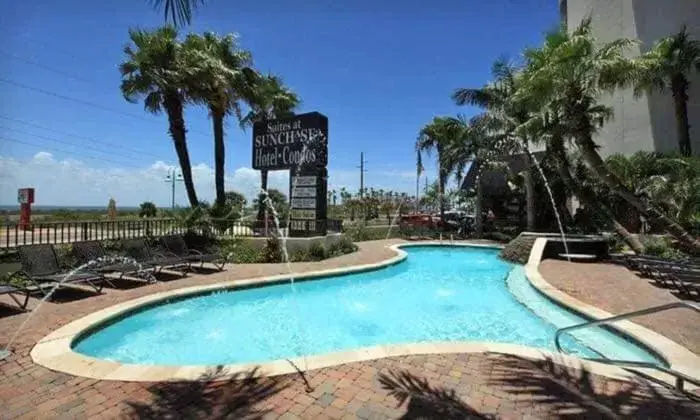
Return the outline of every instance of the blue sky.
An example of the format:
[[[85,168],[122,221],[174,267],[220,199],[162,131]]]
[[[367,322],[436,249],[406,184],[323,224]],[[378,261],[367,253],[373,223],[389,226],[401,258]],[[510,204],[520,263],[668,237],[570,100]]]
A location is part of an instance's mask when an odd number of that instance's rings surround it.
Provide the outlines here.
[[[316,110],[329,116],[330,188],[357,188],[359,184],[358,162],[362,150],[367,161],[366,186],[415,192],[415,154],[413,146],[419,128],[437,115],[472,114],[478,110],[453,105],[449,94],[459,86],[479,86],[489,80],[490,64],[501,55],[517,57],[525,46],[539,44],[543,33],[558,24],[557,0],[477,0],[389,1],[348,0],[343,2],[266,0],[250,1],[210,0],[196,15],[192,26],[182,31],[239,33],[241,45],[252,52],[257,69],[278,73],[304,100],[300,112]],[[153,11],[146,0],[36,0],[28,1],[0,0],[0,99],[0,204],[15,204],[17,187],[36,186],[38,204],[103,205],[113,196],[118,204],[134,205],[147,199],[166,206],[171,198],[162,177],[176,161],[165,117],[146,114],[141,106],[125,102],[120,93],[117,66],[121,61],[129,27],[153,28],[163,23],[162,15]],[[210,121],[202,108],[190,107],[185,114],[189,132],[188,142],[200,196],[205,199],[213,198],[213,150]],[[227,188],[254,193],[258,175],[250,169],[251,131],[243,132],[231,118],[227,130]],[[281,188],[286,184],[286,174],[275,173],[270,183]],[[181,185],[176,201],[186,203]],[[428,177],[434,178],[434,164],[428,165]]]

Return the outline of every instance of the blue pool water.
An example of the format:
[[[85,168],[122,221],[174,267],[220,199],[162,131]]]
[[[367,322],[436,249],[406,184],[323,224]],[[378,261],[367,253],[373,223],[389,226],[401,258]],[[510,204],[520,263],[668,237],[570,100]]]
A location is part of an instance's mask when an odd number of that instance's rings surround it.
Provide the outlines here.
[[[480,248],[422,246],[405,248],[408,258],[403,262],[380,270],[296,283],[296,295],[288,283],[243,290],[217,292],[152,307],[125,317],[90,334],[74,344],[74,350],[85,355],[127,363],[159,365],[203,365],[257,362],[330,352],[374,345],[434,341],[488,341],[512,343],[553,350],[554,333],[558,327],[580,323],[582,319],[545,299],[527,281],[522,267],[509,264],[499,259],[497,250]],[[564,342],[568,350],[584,357],[606,356],[631,360],[657,361],[652,355],[636,345],[602,329],[577,333],[576,339],[566,336]]]

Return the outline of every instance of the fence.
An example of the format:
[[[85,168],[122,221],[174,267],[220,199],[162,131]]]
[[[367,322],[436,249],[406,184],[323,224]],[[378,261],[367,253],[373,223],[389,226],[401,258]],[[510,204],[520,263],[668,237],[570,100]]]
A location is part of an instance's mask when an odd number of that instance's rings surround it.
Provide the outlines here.
[[[156,237],[168,234],[182,234],[189,230],[200,232],[207,230],[219,235],[242,237],[251,237],[271,235],[277,230],[272,222],[266,224],[258,221],[234,221],[217,219],[205,224],[201,223],[187,226],[183,220],[172,218],[162,219],[119,220],[111,221],[82,221],[33,223],[28,230],[23,230],[17,225],[10,224],[0,227],[0,248],[13,248],[18,246],[43,243],[60,244],[91,240],[116,240],[143,237]],[[342,232],[342,220],[314,221],[318,223],[326,223],[329,232]],[[279,228],[286,229],[285,220]]]

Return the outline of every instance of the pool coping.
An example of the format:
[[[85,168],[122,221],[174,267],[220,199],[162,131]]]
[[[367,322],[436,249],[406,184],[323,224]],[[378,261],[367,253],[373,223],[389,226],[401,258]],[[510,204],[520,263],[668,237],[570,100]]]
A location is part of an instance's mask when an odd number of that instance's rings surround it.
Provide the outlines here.
[[[288,273],[266,277],[231,281],[201,286],[194,286],[163,292],[158,292],[111,306],[78,319],[57,329],[39,341],[30,352],[33,361],[44,367],[76,376],[105,380],[158,382],[163,381],[189,381],[201,379],[216,369],[222,372],[216,379],[224,379],[257,368],[260,375],[271,376],[295,373],[297,369],[310,370],[393,356],[445,353],[501,353],[537,360],[549,359],[558,364],[578,368],[584,367],[592,373],[618,379],[629,379],[633,374],[621,368],[548,351],[516,344],[472,341],[415,343],[367,347],[338,352],[259,363],[221,365],[171,366],[128,364],[94,358],[73,351],[71,344],[83,334],[98,325],[141,307],[155,304],[169,298],[180,298],[222,289],[238,289],[277,283],[289,278]],[[656,333],[625,320],[616,329],[638,341],[660,355],[675,369],[699,378],[700,374],[693,365],[700,367],[700,358],[678,344]],[[589,318],[606,317],[610,314],[572,298],[543,280],[537,269],[547,240],[541,238],[536,241],[525,269],[527,278],[536,289],[559,304]],[[439,246],[444,245],[487,248],[503,248],[498,245],[463,242],[427,242],[402,243],[386,246],[397,253],[394,257],[376,263],[294,274],[295,281],[304,281],[320,277],[345,275],[359,272],[372,271],[396,264],[406,259],[407,253],[400,248],[420,246]]]
[[[633,339],[657,354],[668,364],[670,368],[693,378],[700,378],[700,357],[680,344],[652,330],[628,320],[622,320],[606,325],[610,328]],[[588,319],[594,320],[611,317],[615,315],[594,306],[581,301],[563,292],[546,281],[540,273],[538,268],[543,256],[549,238],[537,238],[533,245],[528,261],[525,266],[526,276],[529,281],[539,292],[556,303]],[[669,380],[670,376],[653,369],[643,368],[634,368],[657,379],[670,384],[675,383]],[[699,388],[691,384],[687,384],[684,389],[693,390]]]

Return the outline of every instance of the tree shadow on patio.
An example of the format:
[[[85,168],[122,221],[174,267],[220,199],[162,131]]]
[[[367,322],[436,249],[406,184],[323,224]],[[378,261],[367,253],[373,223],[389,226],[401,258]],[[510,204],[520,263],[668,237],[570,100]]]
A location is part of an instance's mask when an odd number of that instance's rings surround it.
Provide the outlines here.
[[[503,389],[506,394],[516,394],[518,401],[536,402],[539,406],[546,405],[552,414],[562,418],[700,418],[700,405],[695,396],[653,383],[640,377],[633,381],[624,381],[602,378],[592,374],[586,369],[579,369],[558,364],[548,357],[544,360],[533,360],[510,355],[490,353],[499,359],[494,362],[488,381],[489,385]]]
[[[92,289],[83,288],[79,287],[60,287],[54,291],[54,293],[49,297],[49,302],[54,303],[65,303],[83,300],[96,296],[100,295]],[[35,296],[40,299],[42,295]]]
[[[407,371],[396,371],[387,373],[379,373],[378,380],[384,389],[397,400],[398,407],[408,400],[406,412],[401,418],[406,420],[413,419],[439,419],[452,420],[481,419],[490,418],[483,415],[458,398],[454,390],[431,385],[426,379],[417,376]]]
[[[287,387],[283,378],[272,378],[260,377],[257,367],[248,372],[230,376],[221,365],[201,376],[197,381],[165,382],[156,383],[148,388],[152,402],[127,401],[132,413],[127,417],[137,419],[193,419],[197,418],[216,419],[259,419],[269,411],[264,405],[264,401]]]

